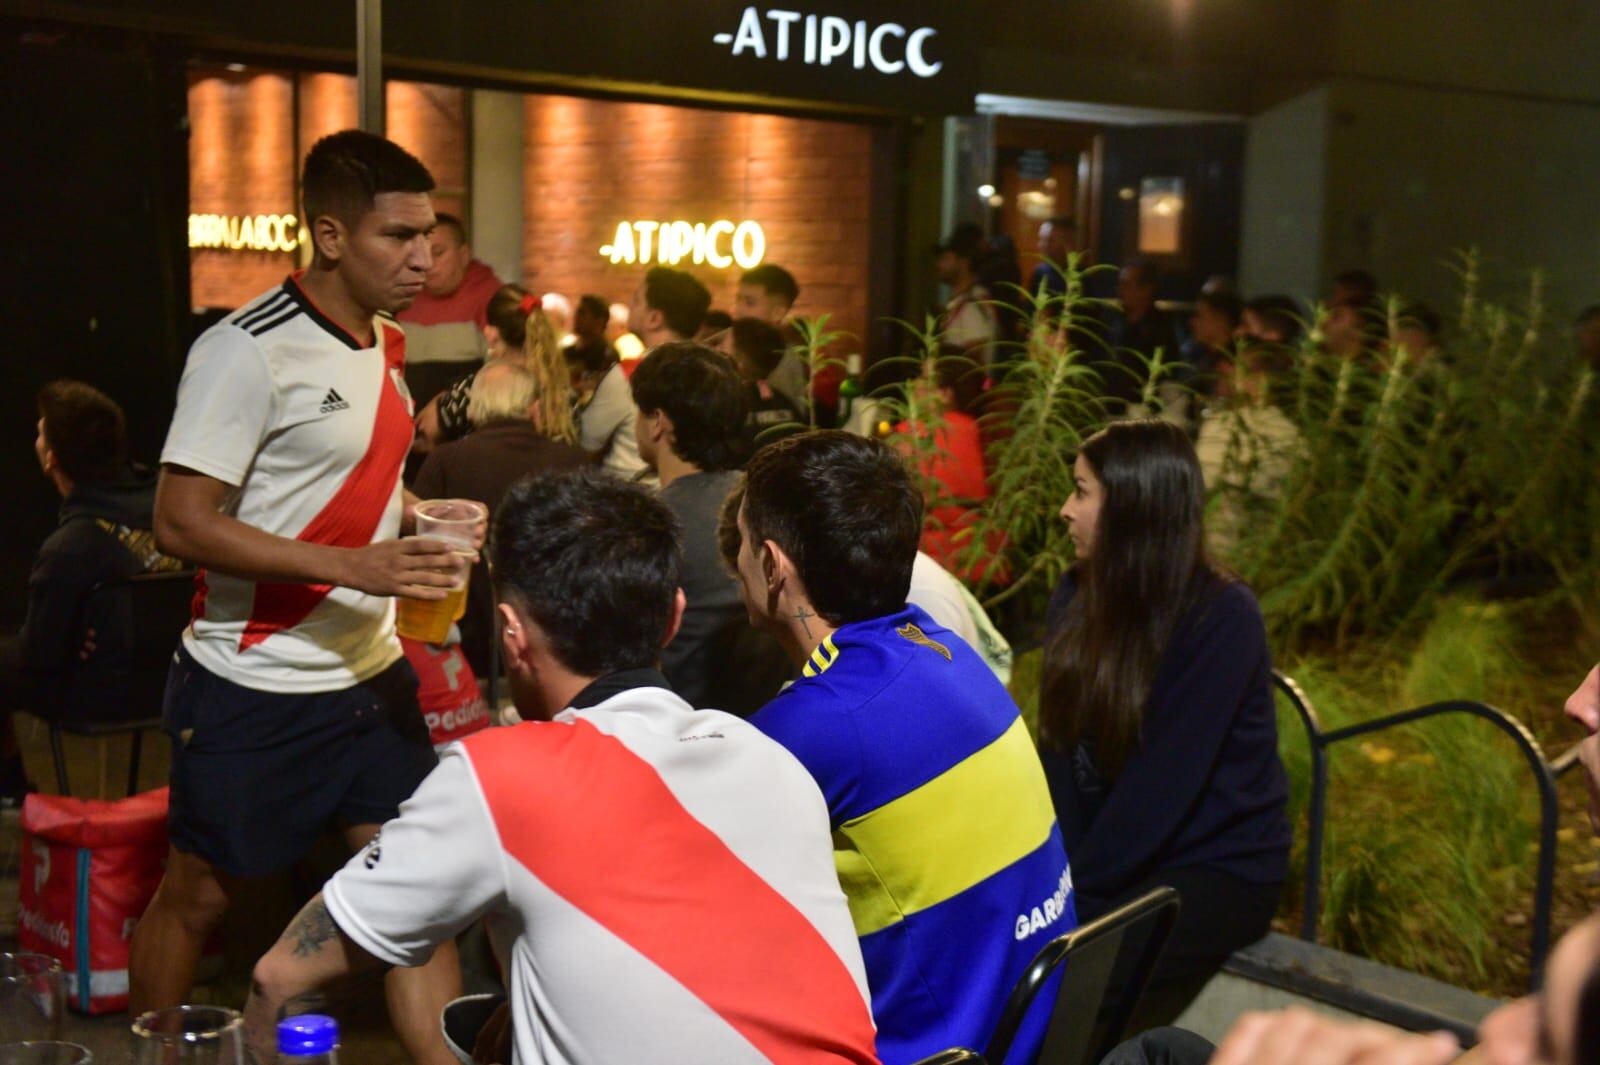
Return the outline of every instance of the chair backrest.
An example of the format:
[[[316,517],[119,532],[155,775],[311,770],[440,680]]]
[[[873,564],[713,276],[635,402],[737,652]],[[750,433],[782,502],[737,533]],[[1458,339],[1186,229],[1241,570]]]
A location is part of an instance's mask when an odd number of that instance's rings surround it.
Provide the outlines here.
[[[1042,948],[1011,993],[985,1055],[989,1062],[1001,1065],[1038,994],[1058,969],[1065,968],[1038,1061],[1040,1065],[1080,1065],[1097,1062],[1119,1043],[1180,911],[1178,891],[1163,886],[1128,904],[1055,939]],[[1114,968],[1128,974],[1110,1006],[1104,1005]],[[1126,953],[1132,960],[1117,966]]]
[[[190,621],[195,572],[187,570],[140,574],[96,585],[86,598],[81,615],[80,636],[90,628],[95,629],[95,649],[88,659],[79,662],[69,677],[58,714],[63,722],[88,723],[147,720],[159,717],[168,669],[182,632]]]

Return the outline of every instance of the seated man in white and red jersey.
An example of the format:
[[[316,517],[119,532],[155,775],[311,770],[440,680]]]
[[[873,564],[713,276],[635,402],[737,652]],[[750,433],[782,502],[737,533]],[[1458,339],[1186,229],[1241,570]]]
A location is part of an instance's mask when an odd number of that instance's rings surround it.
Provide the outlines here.
[[[506,971],[514,1053],[491,1060],[516,1063],[875,1062],[874,1037],[861,954],[835,870],[824,796],[798,760],[747,723],[721,711],[691,709],[654,666],[682,619],[681,554],[672,512],[643,488],[587,469],[540,474],[513,489],[496,512],[491,552],[505,659],[522,724],[481,732],[445,749],[438,766],[373,843],[332,878],[258,965],[245,1012],[247,1037],[260,1054],[270,1055],[277,1014],[286,1002],[377,964],[416,965],[481,916]]]
[[[194,616],[171,668],[163,723],[172,743],[169,862],[161,885],[133,937],[129,987],[134,1012],[187,1002],[198,956],[242,881],[292,866],[330,824],[340,825],[353,849],[364,846],[437,763],[417,702],[417,681],[395,634],[393,596],[443,599],[457,565],[444,542],[399,538],[409,512],[399,475],[412,438],[412,405],[403,383],[404,337],[389,315],[420,293],[430,260],[432,178],[421,162],[381,137],[351,130],[320,139],[307,155],[301,188],[315,254],[312,265],[202,334],[189,354],[164,451],[153,525],[160,550],[203,567]],[[388,983],[390,1013],[413,1061],[453,1062],[432,1018],[460,989],[454,948],[439,952],[432,967],[394,972]]]

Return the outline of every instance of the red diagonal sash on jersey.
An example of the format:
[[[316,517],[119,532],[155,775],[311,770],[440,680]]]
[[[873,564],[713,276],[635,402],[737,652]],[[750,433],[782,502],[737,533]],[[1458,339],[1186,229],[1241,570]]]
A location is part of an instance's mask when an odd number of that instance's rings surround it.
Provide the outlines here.
[[[654,768],[618,740],[582,720],[570,724],[537,724],[483,733],[464,742],[506,852],[550,888],[668,974],[776,1064],[830,1061],[872,1062],[873,1030],[867,1005],[844,963],[803,913],[738,858],[722,839],[683,808]]]
[[[295,538],[302,541],[344,547],[369,545],[389,504],[413,436],[412,423],[404,401],[392,379],[391,370],[404,368],[404,333],[375,322],[374,329],[382,335],[384,358],[377,410],[368,449],[332,498]],[[251,614],[239,641],[240,652],[300,623],[331,591],[332,585],[261,582],[256,585]]]

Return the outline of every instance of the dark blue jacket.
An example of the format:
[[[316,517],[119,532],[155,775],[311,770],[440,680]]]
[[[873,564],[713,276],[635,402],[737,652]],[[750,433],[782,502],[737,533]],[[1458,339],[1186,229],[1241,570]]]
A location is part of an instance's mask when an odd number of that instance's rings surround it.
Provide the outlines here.
[[[1102,780],[1088,752],[1040,750],[1084,913],[1091,913],[1158,871],[1199,865],[1221,870],[1254,884],[1273,885],[1285,880],[1291,835],[1286,816],[1287,780],[1278,752],[1270,657],[1258,601],[1244,583],[1228,581],[1181,619],[1160,662],[1145,712],[1142,741],[1115,780]],[[1053,595],[1048,616],[1048,632],[1058,632],[1077,586],[1069,572]]]

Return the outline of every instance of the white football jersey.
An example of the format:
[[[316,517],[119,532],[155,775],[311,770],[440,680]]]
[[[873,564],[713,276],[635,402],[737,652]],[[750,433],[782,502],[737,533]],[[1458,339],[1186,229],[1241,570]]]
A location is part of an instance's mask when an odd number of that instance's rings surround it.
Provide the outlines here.
[[[236,487],[226,503],[227,514],[273,535],[348,548],[397,537],[403,505],[400,473],[413,437],[412,404],[404,383],[404,333],[394,321],[378,316],[373,323],[374,344],[367,347],[318,310],[293,277],[203,333],[189,352],[161,462],[188,468]],[[203,668],[236,683],[265,691],[312,692],[345,689],[380,672],[401,656],[390,599],[332,586],[260,582],[203,570],[183,645]]]
[[[719,711],[696,711],[663,687],[638,687],[549,721],[485,730],[445,749],[440,764],[374,840],[327,883],[323,899],[339,927],[367,952],[394,965],[416,966],[461,929],[482,916],[505,970],[515,1035],[514,1064],[876,1062],[864,963],[834,864],[827,806],[814,780],[793,755],[746,722]]]

